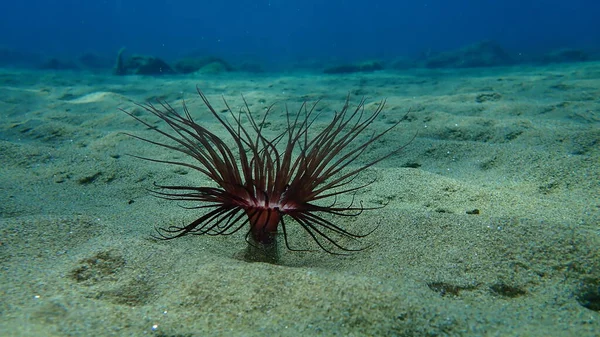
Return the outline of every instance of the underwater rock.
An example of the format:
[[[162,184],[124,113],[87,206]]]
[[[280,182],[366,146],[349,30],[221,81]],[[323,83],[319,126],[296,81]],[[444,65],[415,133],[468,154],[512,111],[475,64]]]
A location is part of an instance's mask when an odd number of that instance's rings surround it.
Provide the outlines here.
[[[500,45],[493,41],[486,40],[454,51],[450,51],[430,56],[424,62],[424,66],[428,68],[458,68],[481,67],[502,66],[514,63],[514,60],[504,51]]]
[[[47,60],[40,64],[38,68],[46,70],[78,70],[80,69],[75,62],[68,60],[62,60],[55,58],[51,58]]]
[[[174,66],[175,70],[181,73],[186,74],[193,73],[201,70],[206,67],[206,72],[214,73],[215,71],[219,72],[230,71],[234,70],[232,66],[224,60],[218,57],[211,56],[207,57],[199,57],[201,58],[190,57],[182,59],[176,62]]]
[[[101,69],[110,69],[113,65],[112,61],[108,58],[102,57],[96,54],[88,52],[83,54],[78,57],[78,62],[83,68],[96,70]]]
[[[589,55],[583,51],[575,49],[562,49],[560,50],[553,51],[547,54],[542,57],[541,61],[545,63],[557,63],[578,62],[582,62],[590,60]]]
[[[350,64],[331,67],[324,69],[323,73],[330,74],[340,74],[362,72],[370,72],[378,70],[382,70],[383,68],[382,64],[376,61],[371,61],[373,62],[369,62],[357,64]]]
[[[206,65],[199,69],[196,73],[207,74],[219,74],[225,72],[230,71],[223,63],[217,62],[213,62]]]
[[[173,74],[175,72],[166,62],[159,58],[153,56],[139,55],[134,55],[126,59],[122,58],[125,48],[123,48],[118,52],[117,60],[114,72],[117,75],[160,75]]]

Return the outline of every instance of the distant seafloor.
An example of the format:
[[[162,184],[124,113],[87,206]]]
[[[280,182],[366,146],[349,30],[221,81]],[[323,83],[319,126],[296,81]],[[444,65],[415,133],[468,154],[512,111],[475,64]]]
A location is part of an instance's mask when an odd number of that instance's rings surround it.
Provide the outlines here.
[[[210,76],[126,77],[70,72],[48,72],[0,69],[0,336],[555,336],[599,336],[600,330],[600,62],[538,67],[519,67],[450,71],[423,70],[345,75],[300,74],[272,75],[223,74]],[[151,138],[156,135],[118,109],[142,113],[133,103],[162,99],[179,109],[183,97],[198,122],[220,135],[222,131],[194,93],[197,84],[220,110],[223,95],[235,109],[242,105],[241,93],[257,114],[275,102],[276,109],[266,127],[278,130],[285,126],[285,106],[294,111],[305,101],[316,101],[324,119],[341,108],[348,93],[355,104],[364,95],[369,110],[387,98],[386,108],[374,127],[384,128],[411,112],[393,133],[375,145],[376,149],[393,148],[417,136],[401,153],[378,164],[359,179],[377,180],[354,197],[366,205],[388,205],[376,211],[366,211],[358,217],[331,219],[344,228],[379,228],[364,240],[370,248],[344,257],[320,252],[291,252],[282,247],[280,265],[246,262],[238,257],[246,245],[243,233],[229,237],[187,237],[165,242],[150,239],[154,227],[190,223],[200,211],[183,209],[179,203],[154,198],[147,192],[154,182],[198,186],[211,183],[195,171],[136,159],[128,154],[168,159],[182,157],[122,134],[126,132]],[[156,119],[141,115],[161,127]]]

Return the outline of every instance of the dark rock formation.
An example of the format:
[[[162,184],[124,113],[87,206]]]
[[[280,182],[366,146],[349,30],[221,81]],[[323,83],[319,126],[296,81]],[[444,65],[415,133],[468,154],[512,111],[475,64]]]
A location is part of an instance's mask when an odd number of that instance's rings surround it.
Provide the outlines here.
[[[138,55],[134,55],[128,58],[124,59],[123,54],[125,49],[123,47],[118,53],[116,65],[114,71],[116,75],[159,75],[174,74],[175,72],[166,62],[159,58],[152,56]]]
[[[208,72],[213,73],[217,72],[232,71],[233,67],[224,60],[218,57],[210,56],[212,57],[203,57],[197,58],[191,57],[182,59],[176,62],[174,66],[175,70],[181,73],[186,74],[204,70],[204,72]]]
[[[545,63],[554,63],[575,62],[581,62],[591,60],[588,54],[580,50],[574,49],[562,49],[551,52],[547,54],[542,57],[541,61]]]
[[[424,60],[424,66],[428,68],[457,68],[480,67],[486,67],[510,65],[515,61],[504,51],[500,45],[492,41],[483,41],[455,51],[450,51],[431,56]]]
[[[357,64],[350,64],[331,67],[325,69],[323,73],[330,74],[342,74],[347,73],[366,72],[370,72],[384,69],[380,62],[372,61],[374,62],[369,62]]]
[[[98,55],[93,53],[88,53],[81,54],[78,58],[78,62],[83,68],[95,70],[104,69],[110,69],[113,65],[112,60]]]
[[[68,60],[63,60],[56,58],[50,58],[39,65],[40,70],[41,69],[48,70],[78,70],[80,69],[76,63],[72,61]]]

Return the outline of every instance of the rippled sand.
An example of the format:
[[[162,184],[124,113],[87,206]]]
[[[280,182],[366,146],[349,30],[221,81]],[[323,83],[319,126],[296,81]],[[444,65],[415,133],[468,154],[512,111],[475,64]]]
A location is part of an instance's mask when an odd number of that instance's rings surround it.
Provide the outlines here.
[[[595,336],[600,330],[600,149],[600,63],[585,63],[547,67],[451,71],[385,72],[345,76],[301,75],[227,75],[150,78],[59,72],[0,71],[0,335],[5,336],[423,336]],[[151,240],[154,226],[189,224],[199,213],[148,195],[153,182],[189,185],[211,184],[195,171],[135,159],[130,154],[167,159],[180,156],[123,135],[124,131],[148,137],[156,136],[118,109],[142,113],[133,103],[163,99],[178,108],[183,97],[199,123],[220,132],[194,92],[198,84],[217,107],[223,94],[234,108],[240,107],[242,93],[257,114],[275,102],[278,108],[267,127],[276,132],[285,126],[284,105],[296,110],[304,100],[321,100],[318,106],[324,118],[341,107],[348,92],[354,102],[366,95],[370,109],[381,99],[387,98],[387,108],[375,127],[384,128],[411,111],[391,136],[375,145],[380,149],[397,146],[417,136],[402,153],[381,163],[358,179],[377,181],[354,197],[366,206],[388,204],[384,209],[363,212],[359,217],[333,219],[337,225],[356,230],[380,227],[363,241],[373,247],[349,256],[334,256],[320,252],[300,253],[281,250],[281,264],[249,263],[239,258],[246,245],[243,233],[230,237],[188,237],[171,241]]]

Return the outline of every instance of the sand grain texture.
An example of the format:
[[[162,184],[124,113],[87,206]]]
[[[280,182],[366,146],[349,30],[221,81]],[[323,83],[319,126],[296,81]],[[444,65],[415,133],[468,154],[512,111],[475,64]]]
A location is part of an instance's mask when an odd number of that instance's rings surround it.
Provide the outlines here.
[[[287,75],[221,75],[204,78],[182,77],[149,78],[3,70],[0,85],[0,272],[0,336],[266,336],[597,336],[600,330],[600,179],[600,63],[584,63],[540,68],[502,68],[489,70],[382,72],[357,76]],[[150,196],[146,190],[155,182],[167,184],[207,184],[205,178],[189,170],[138,160],[126,154],[172,159],[180,156],[127,137],[122,132],[153,136],[118,108],[141,113],[132,103],[163,99],[178,108],[183,97],[196,118],[209,128],[218,127],[193,92],[198,84],[218,107],[223,94],[235,108],[240,106],[242,93],[257,114],[274,102],[279,107],[267,126],[275,132],[285,125],[284,104],[296,109],[304,100],[322,99],[323,120],[341,106],[348,92],[354,101],[366,95],[371,105],[385,97],[389,104],[375,127],[384,128],[412,110],[393,135],[378,143],[374,153],[418,136],[401,154],[379,164],[358,180],[378,177],[376,182],[355,196],[367,205],[387,204],[386,208],[335,221],[342,226],[357,229],[379,225],[378,230],[365,240],[374,247],[348,257],[282,251],[281,265],[244,262],[238,258],[245,245],[243,234],[232,237],[192,237],[160,243],[150,239],[153,227],[190,222],[196,213]]]

